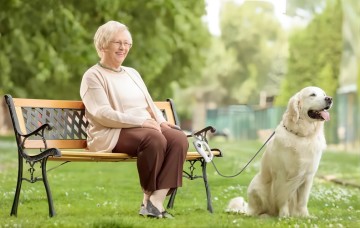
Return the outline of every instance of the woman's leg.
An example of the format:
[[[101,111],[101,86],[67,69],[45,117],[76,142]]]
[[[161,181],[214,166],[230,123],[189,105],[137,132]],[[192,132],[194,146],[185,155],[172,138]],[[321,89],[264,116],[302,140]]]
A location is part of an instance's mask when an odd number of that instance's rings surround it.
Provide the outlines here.
[[[113,152],[125,152],[132,156],[137,156],[137,165],[139,174],[140,182],[144,192],[143,203],[146,206],[148,199],[160,212],[164,211],[163,204],[167,195],[171,193],[173,190],[182,185],[182,178],[183,164],[186,158],[186,154],[188,149],[188,143],[186,135],[182,132],[174,129],[162,128],[162,134],[157,131],[152,129],[136,128],[132,128],[128,129],[122,129],[117,145],[113,150]]]
[[[169,189],[171,190],[166,194],[169,195],[178,187],[181,187],[182,185],[183,165],[185,161],[189,145],[186,135],[182,131],[170,128],[162,128],[162,133],[165,137],[167,142],[165,156],[162,168],[158,176],[158,189]]]
[[[122,129],[120,134],[119,139],[117,144],[113,150],[114,153],[118,152],[119,153],[121,152],[129,154],[131,156],[137,156],[137,167],[141,186],[145,194],[150,195],[152,194],[152,192],[158,189],[157,182],[158,176],[162,168],[165,156],[166,144],[166,140],[164,136],[159,132],[153,129],[145,128],[130,128],[126,129]]]
[[[188,148],[189,144],[186,135],[181,131],[174,129],[162,128],[162,133],[166,139],[167,143],[165,156],[162,168],[158,176],[157,183],[158,189],[151,194],[150,199],[154,206],[158,208],[161,212],[165,211],[164,206],[164,202],[167,195],[171,194],[173,190],[177,188],[182,186],[182,182],[183,164],[185,161]]]

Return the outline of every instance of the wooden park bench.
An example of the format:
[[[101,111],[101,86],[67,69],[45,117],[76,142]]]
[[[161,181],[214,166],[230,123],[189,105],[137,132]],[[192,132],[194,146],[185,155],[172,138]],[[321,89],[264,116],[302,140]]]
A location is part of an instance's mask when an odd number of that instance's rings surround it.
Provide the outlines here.
[[[56,215],[55,211],[47,175],[47,160],[66,162],[111,162],[136,161],[136,157],[132,157],[125,153],[99,153],[87,150],[86,131],[88,124],[85,114],[85,107],[82,101],[33,99],[14,98],[10,95],[5,95],[5,99],[8,106],[14,130],[18,151],[18,176],[14,199],[11,211],[11,215],[17,215],[21,187],[23,180],[34,183],[41,180],[44,184],[47,196],[50,217]],[[208,183],[206,166],[207,168],[207,164],[202,156],[196,151],[189,151],[186,158],[188,171],[183,171],[185,177],[192,180],[202,178],[204,182],[207,198],[207,210],[213,212],[210,189]],[[165,101],[154,102],[164,115],[168,122],[179,125],[179,121],[175,109],[173,101],[169,99]],[[207,132],[216,132],[213,127],[209,126],[193,134],[207,142]],[[172,208],[175,200],[176,192],[175,190],[168,200],[167,208]],[[34,177],[35,167],[36,164],[40,164],[41,170],[41,177]],[[197,176],[194,172],[196,164],[200,164],[202,168],[202,174]],[[210,149],[215,157],[222,157],[222,152],[218,149]],[[24,173],[24,161],[29,167],[29,178],[23,177]]]

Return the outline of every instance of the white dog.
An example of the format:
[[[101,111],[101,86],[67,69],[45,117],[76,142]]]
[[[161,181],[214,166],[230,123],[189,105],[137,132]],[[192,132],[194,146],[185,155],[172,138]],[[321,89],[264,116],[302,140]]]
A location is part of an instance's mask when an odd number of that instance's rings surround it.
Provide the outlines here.
[[[266,216],[276,216],[285,217],[294,216],[305,217],[309,216],[308,210],[307,206],[314,176],[318,168],[322,153],[326,146],[323,130],[324,121],[328,121],[331,117],[327,111],[332,105],[332,98],[326,95],[324,91],[317,87],[306,87],[292,97],[289,101],[286,112],[284,114],[282,120],[276,129],[273,137],[268,144],[261,160],[260,172],[253,178],[248,188],[248,204],[240,197],[231,200],[226,211],[231,211],[244,212],[249,215]]]

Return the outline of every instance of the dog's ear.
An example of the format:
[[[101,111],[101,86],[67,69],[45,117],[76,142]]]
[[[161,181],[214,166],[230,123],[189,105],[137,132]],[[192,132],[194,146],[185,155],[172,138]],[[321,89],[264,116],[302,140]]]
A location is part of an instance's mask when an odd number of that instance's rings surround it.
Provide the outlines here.
[[[291,97],[288,103],[287,112],[289,120],[290,119],[294,122],[296,123],[298,121],[300,113],[300,94],[298,93]]]

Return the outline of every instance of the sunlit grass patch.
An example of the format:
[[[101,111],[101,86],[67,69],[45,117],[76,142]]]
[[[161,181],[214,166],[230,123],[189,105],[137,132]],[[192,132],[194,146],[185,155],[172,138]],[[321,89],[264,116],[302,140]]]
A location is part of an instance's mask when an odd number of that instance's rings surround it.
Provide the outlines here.
[[[233,198],[239,196],[246,197],[247,186],[254,175],[258,170],[261,153],[254,160],[243,173],[233,178],[225,178],[218,175],[211,163],[207,163],[209,182],[214,213],[209,213],[206,208],[206,197],[204,185],[202,179],[191,180],[183,179],[183,188],[179,188],[174,207],[169,211],[175,215],[175,220],[163,220],[144,218],[138,215],[142,197],[136,170],[136,164],[132,162],[112,163],[69,163],[49,172],[48,176],[53,196],[55,209],[58,215],[49,219],[47,201],[44,187],[42,183],[31,184],[24,181],[21,193],[18,217],[9,216],[15,190],[17,171],[17,164],[16,149],[13,143],[8,143],[6,147],[0,147],[0,163],[8,167],[0,172],[0,227],[300,227],[359,227],[360,209],[360,192],[359,188],[339,185],[318,177],[324,175],[336,173],[350,177],[358,175],[359,170],[359,155],[334,152],[327,152],[323,155],[317,176],[314,182],[309,201],[309,211],[313,218],[271,218],[263,219],[232,213],[225,212],[228,202]],[[255,141],[236,142],[210,141],[211,146],[221,148],[224,153],[224,157],[214,159],[216,166],[223,174],[230,175],[238,172],[249,160],[262,144]],[[48,168],[56,166],[57,162],[49,162]],[[195,171],[200,175],[202,169],[198,167]]]

